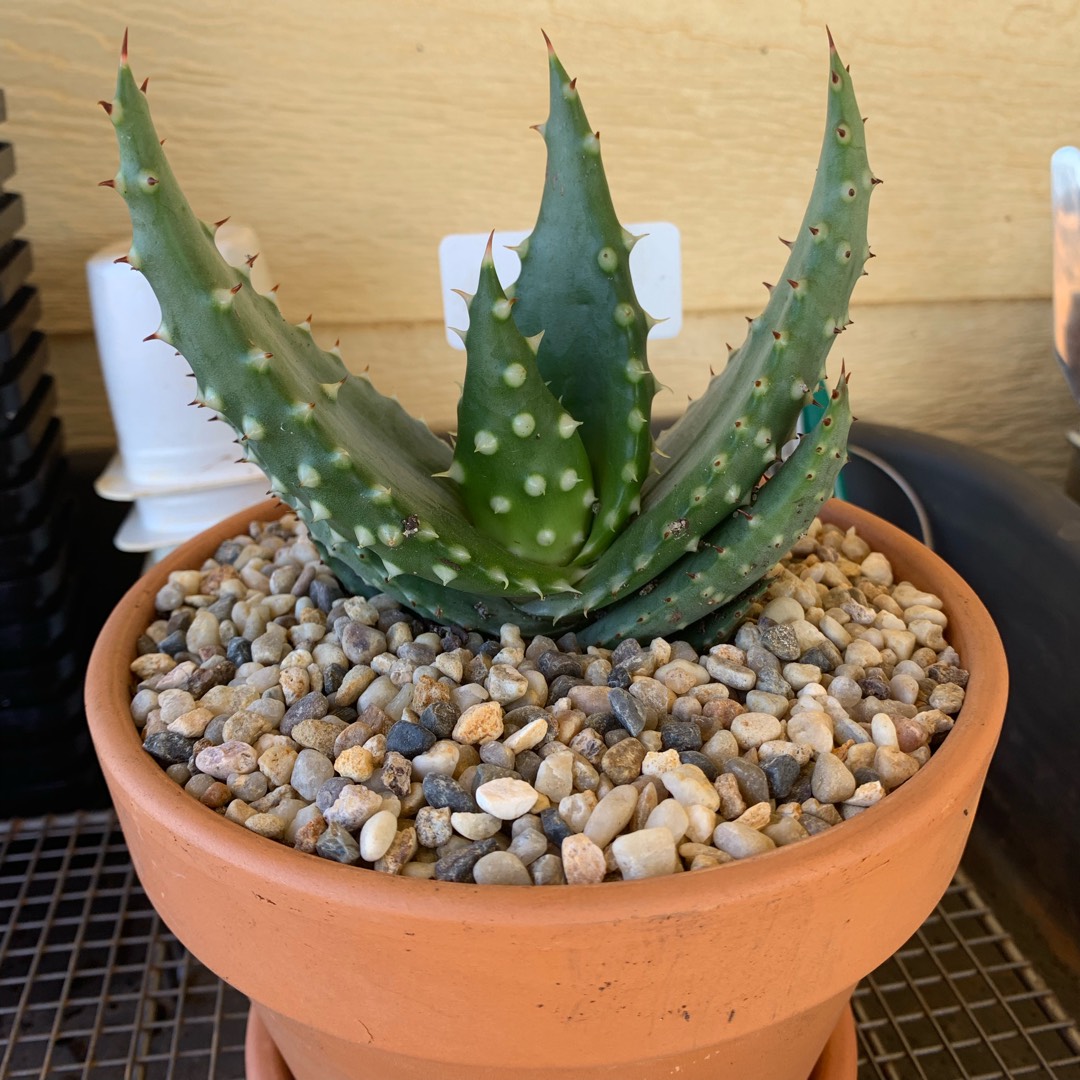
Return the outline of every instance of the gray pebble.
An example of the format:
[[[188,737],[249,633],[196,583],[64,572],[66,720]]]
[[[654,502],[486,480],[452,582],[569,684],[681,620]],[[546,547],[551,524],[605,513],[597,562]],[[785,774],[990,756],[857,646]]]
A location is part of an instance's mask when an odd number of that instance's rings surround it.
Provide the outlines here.
[[[294,764],[290,782],[300,796],[309,801],[315,800],[323,784],[334,775],[334,767],[329,758],[317,750],[306,748],[301,750]]]
[[[493,838],[474,842],[438,860],[435,865],[435,880],[463,882],[471,880],[474,867],[481,858],[497,850],[498,846]]]
[[[329,823],[325,831],[321,834],[316,842],[315,848],[319,856],[348,865],[355,865],[361,861],[359,842],[340,825],[335,823]]]
[[[742,758],[730,758],[723,763],[721,771],[733,775],[738,785],[740,793],[748,806],[763,802],[768,802],[770,797],[767,776],[760,767]]]

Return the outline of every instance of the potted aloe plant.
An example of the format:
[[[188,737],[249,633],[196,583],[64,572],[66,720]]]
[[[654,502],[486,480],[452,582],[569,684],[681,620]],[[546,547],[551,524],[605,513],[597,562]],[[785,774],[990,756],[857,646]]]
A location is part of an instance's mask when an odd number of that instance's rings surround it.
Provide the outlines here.
[[[195,954],[246,993],[298,1080],[355,1077],[726,1077],[804,1080],[838,1023],[854,983],[903,942],[932,908],[957,865],[1003,713],[1005,676],[999,643],[982,606],[951,571],[912,540],[856,509],[826,502],[843,463],[851,417],[845,373],[837,378],[817,424],[783,461],[781,452],[823,376],[827,352],[848,323],[848,300],[869,256],[866,215],[874,180],[850,76],[830,42],[826,131],[809,206],[766,307],[700,399],[654,445],[649,412],[657,384],[645,357],[651,320],[637,302],[628,266],[634,239],[618,222],[578,90],[549,46],[550,114],[541,128],[549,160],[538,225],[519,249],[521,278],[504,290],[487,251],[468,305],[467,370],[452,446],[321,347],[216,253],[213,227],[196,219],[170,168],[128,63],[126,36],[115,97],[104,104],[120,140],[120,171],[107,183],[125,198],[135,231],[127,261],[154,285],[164,318],[152,335],[172,343],[194,368],[198,401],[234,426],[246,457],[266,470],[276,497],[293,509],[348,592],[392,597],[426,625],[498,635],[510,624],[537,641],[573,636],[580,655],[607,660],[621,641],[677,638],[703,654],[722,642],[765,589],[765,576],[821,515],[887,552],[895,573],[942,597],[971,680],[961,720],[926,767],[871,811],[786,850],[731,863],[715,871],[547,889],[468,884],[433,863],[423,875],[365,873],[276,845],[211,811],[188,796],[146,755],[130,717],[130,689],[137,639],[154,617],[155,598],[173,571],[201,566],[250,520],[281,514],[272,505],[230,520],[176,553],[127,596],[102,634],[88,673],[88,706],[94,738],[141,881],[166,921]],[[618,845],[595,844],[601,875],[633,877]],[[375,862],[416,847],[416,827],[404,822]],[[425,785],[404,785],[402,818],[421,813]],[[191,749],[194,769],[220,751],[206,742]],[[854,1075],[850,1055],[821,1075]]]

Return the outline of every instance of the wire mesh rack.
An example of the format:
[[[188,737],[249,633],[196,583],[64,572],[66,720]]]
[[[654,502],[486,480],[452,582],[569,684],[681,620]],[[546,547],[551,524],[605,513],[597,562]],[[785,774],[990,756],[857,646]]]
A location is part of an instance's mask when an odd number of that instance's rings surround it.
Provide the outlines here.
[[[63,1078],[98,1080],[243,1080],[247,1000],[194,959],[161,923],[137,881],[115,817],[108,810],[0,823],[0,1080]],[[860,1053],[859,1080],[1007,1080],[1022,1077],[1080,1080],[1080,1032],[962,873],[929,919],[900,951],[862,982],[854,997]]]

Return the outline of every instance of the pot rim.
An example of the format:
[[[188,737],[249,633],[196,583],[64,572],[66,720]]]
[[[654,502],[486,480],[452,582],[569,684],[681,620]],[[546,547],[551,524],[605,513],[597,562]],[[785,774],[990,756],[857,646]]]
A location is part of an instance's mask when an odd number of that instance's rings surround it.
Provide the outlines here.
[[[1008,683],[1005,653],[988,611],[963,579],[937,555],[898,528],[853,505],[832,500],[821,512],[822,520],[852,525],[897,568],[897,580],[913,575],[918,586],[943,596],[949,618],[949,634],[973,676],[957,723],[927,764],[901,787],[866,812],[807,840],[712,870],[633,881],[527,889],[393,877],[302,853],[257,835],[216,814],[183,791],[145,751],[130,714],[130,668],[136,638],[154,618],[153,599],[171,571],[199,565],[224,538],[245,533],[250,520],[278,517],[289,509],[271,500],[241,511],[189,541],[144,574],[121,599],[100,632],[89,661],[85,687],[87,716],[97,755],[108,780],[130,792],[141,813],[188,837],[196,835],[209,856],[242,868],[268,881],[279,879],[345,906],[356,903],[358,892],[379,909],[403,908],[411,919],[485,921],[485,898],[515,892],[515,908],[528,923],[553,925],[603,921],[609,890],[621,889],[620,898],[637,900],[642,918],[665,909],[709,911],[719,889],[736,891],[750,903],[774,890],[778,871],[791,888],[799,888],[820,874],[823,859],[834,868],[862,861],[868,848],[878,850],[889,831],[931,828],[950,799],[947,778],[951,769],[959,781],[985,768],[997,739]],[[975,638],[983,647],[973,656]],[[123,824],[138,828],[138,819]],[[974,806],[961,808],[966,817]]]

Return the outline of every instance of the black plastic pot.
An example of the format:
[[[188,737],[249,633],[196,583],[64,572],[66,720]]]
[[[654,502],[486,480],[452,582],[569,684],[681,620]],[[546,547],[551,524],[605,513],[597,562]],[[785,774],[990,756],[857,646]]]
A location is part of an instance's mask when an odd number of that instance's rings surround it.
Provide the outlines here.
[[[1080,827],[1080,591],[1080,506],[1061,492],[1003,461],[937,437],[861,422],[854,427],[850,442],[882,457],[906,478],[927,508],[936,550],[971,584],[995,618],[1008,658],[1012,690],[1002,736],[988,777],[971,846],[985,848],[989,863],[1016,868],[1015,883],[1037,883],[1038,896],[1016,896],[1016,902],[1028,910],[1037,903],[1036,918],[1055,924],[1061,941],[1080,943]],[[850,499],[919,536],[918,522],[901,490],[875,468],[855,456],[843,472]]]

